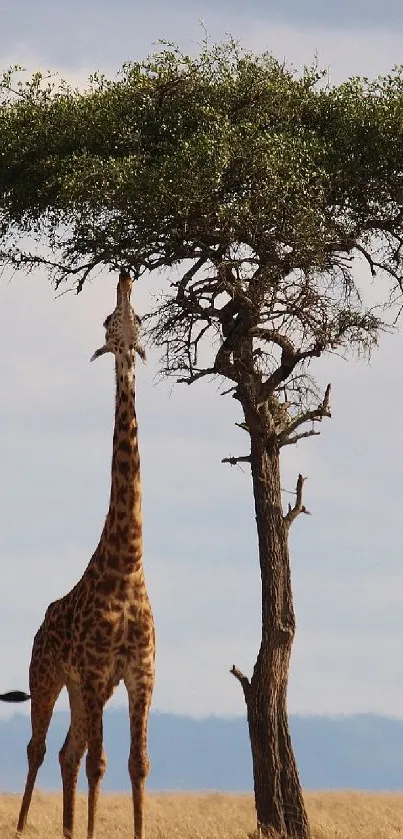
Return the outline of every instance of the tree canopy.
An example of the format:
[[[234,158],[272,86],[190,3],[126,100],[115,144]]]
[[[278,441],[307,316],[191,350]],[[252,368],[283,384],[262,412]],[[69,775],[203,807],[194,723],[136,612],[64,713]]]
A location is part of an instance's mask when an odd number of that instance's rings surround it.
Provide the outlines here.
[[[403,74],[400,67],[378,80],[354,79],[333,88],[315,66],[296,73],[269,55],[249,55],[230,40],[218,46],[205,45],[196,57],[187,56],[171,45],[163,45],[161,51],[144,62],[126,63],[114,81],[95,73],[84,93],[38,73],[26,79],[13,69],[3,75],[0,115],[0,208],[3,239],[13,232],[45,232],[63,267],[59,279],[73,270],[81,280],[86,266],[126,262],[139,272],[199,257],[201,253],[220,254],[235,244],[249,249],[274,277],[294,270],[328,272],[346,278],[350,273],[349,256],[358,251],[366,257],[371,272],[382,266],[400,284],[403,228],[402,193]]]
[[[249,300],[250,327],[266,363],[274,347],[294,363],[323,351],[350,345],[371,346],[383,324],[378,313],[364,308],[352,269],[355,254],[365,259],[370,273],[385,272],[392,280],[391,289],[400,292],[403,274],[403,69],[373,80],[355,78],[335,87],[315,65],[297,73],[268,54],[252,56],[231,40],[223,44],[203,47],[195,58],[166,43],[146,61],[125,64],[115,80],[94,73],[83,93],[39,72],[27,79],[16,67],[3,75],[0,115],[0,215],[4,258],[26,266],[46,259],[57,283],[69,278],[79,289],[97,265],[129,265],[139,277],[144,271],[184,265],[185,278],[172,285],[173,293],[162,304],[154,331],[154,340],[170,348],[165,368],[193,378],[200,374],[197,355],[200,338],[209,329],[222,329],[223,311],[216,315],[226,297]],[[27,253],[21,245],[21,234],[32,236],[39,244]],[[207,370],[218,370],[217,359]]]

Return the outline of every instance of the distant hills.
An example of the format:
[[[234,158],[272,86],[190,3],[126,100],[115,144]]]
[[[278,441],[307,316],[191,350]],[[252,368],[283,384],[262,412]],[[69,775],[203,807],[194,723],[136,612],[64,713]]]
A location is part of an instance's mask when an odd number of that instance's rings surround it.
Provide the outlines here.
[[[333,718],[324,716],[291,716],[293,742],[304,787],[314,789],[403,790],[403,720],[367,714]],[[188,717],[154,712],[150,719],[150,751],[152,767],[148,786],[149,790],[209,790],[246,791],[252,789],[252,769],[246,721],[242,718],[226,719],[211,717],[199,720]],[[30,719],[18,713],[8,720],[0,720],[0,791],[20,792],[25,782],[26,768],[26,746],[30,736]],[[103,784],[104,790],[123,791],[130,789],[127,768],[128,744],[128,716],[125,708],[105,712],[105,744],[108,760],[108,768]],[[64,740],[69,722],[69,712],[55,712],[48,738],[48,751],[38,779],[38,788],[49,790],[60,789],[58,751]],[[86,780],[82,769],[79,786],[85,789]]]

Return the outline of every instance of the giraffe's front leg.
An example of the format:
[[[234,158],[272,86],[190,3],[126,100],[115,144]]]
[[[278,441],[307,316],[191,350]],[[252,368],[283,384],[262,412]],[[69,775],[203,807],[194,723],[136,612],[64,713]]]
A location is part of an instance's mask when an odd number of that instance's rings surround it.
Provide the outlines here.
[[[137,674],[125,676],[125,682],[129,698],[130,727],[131,741],[128,766],[132,789],[134,825],[134,839],[144,839],[145,835],[144,824],[144,808],[145,784],[150,768],[148,753],[147,739],[149,708],[151,703],[153,684],[153,675],[150,674],[150,679],[145,678],[143,673],[140,682]]]
[[[79,686],[73,683],[67,683],[71,713],[71,724],[65,741],[59,755],[63,786],[63,833],[64,839],[72,839],[74,831],[74,821],[75,803],[77,782],[80,765],[87,743],[87,720],[84,705]]]
[[[97,685],[92,685],[88,688],[83,690],[83,696],[86,713],[87,723],[88,751],[86,761],[86,771],[88,783],[88,814],[87,839],[94,839],[95,833],[98,801],[100,786],[106,767],[106,759],[103,747],[103,708],[104,702],[97,691]]]

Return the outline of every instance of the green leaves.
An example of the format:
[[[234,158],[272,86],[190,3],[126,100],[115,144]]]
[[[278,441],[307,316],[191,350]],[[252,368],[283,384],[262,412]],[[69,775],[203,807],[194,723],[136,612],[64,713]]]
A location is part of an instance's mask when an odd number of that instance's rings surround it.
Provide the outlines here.
[[[275,266],[276,271],[327,271],[337,266],[340,253],[350,254],[357,243],[381,236],[386,247],[382,265],[400,277],[400,237],[403,231],[399,210],[403,203],[403,76],[401,68],[377,80],[353,79],[337,87],[325,86],[325,74],[314,65],[298,75],[267,54],[257,56],[245,52],[231,39],[220,45],[203,44],[197,57],[186,56],[173,44],[166,43],[146,61],[125,64],[114,81],[94,72],[84,93],[45,73],[27,79],[18,67],[3,74],[0,113],[0,229],[13,232],[34,230],[48,236],[60,256],[79,252],[87,262],[93,260],[114,264],[117,257],[140,268],[176,262],[207,249],[224,249],[234,244],[250,248],[262,264]]]

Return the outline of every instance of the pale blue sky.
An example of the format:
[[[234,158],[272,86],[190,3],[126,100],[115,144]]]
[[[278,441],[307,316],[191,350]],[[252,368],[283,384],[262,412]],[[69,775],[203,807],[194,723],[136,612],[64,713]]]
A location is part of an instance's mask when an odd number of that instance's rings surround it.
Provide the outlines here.
[[[285,451],[283,486],[292,489],[299,471],[308,476],[305,501],[313,516],[298,519],[292,533],[292,564],[298,623],[290,686],[291,711],[342,712],[371,710],[400,714],[403,676],[399,653],[403,631],[402,506],[403,469],[401,432],[403,340],[397,336],[385,338],[371,365],[334,359],[317,362],[321,382],[333,381],[333,419],[322,424],[322,436]],[[31,644],[49,601],[64,593],[77,580],[97,543],[108,502],[114,384],[111,358],[90,366],[89,358],[102,336],[102,319],[114,306],[114,282],[108,272],[77,298],[69,294],[57,300],[43,275],[0,279],[0,350],[2,381],[0,392],[0,560],[3,570],[0,597],[0,689],[26,688]],[[156,385],[157,359],[151,350],[147,366],[138,369],[138,405],[144,486],[146,568],[157,624],[159,653],[154,708],[200,715],[244,713],[240,688],[227,672],[234,662],[250,674],[259,638],[259,579],[249,474],[220,465],[220,458],[243,448],[244,436],[233,425],[239,418],[234,400],[219,398],[214,385],[200,384],[191,388]],[[364,3],[339,3],[337,22],[326,4],[305,3],[306,17],[301,19],[302,3],[283,3],[281,16],[275,4],[241,3],[146,4],[113,3],[1,3],[0,65],[18,62],[28,66],[57,69],[79,82],[96,67],[113,73],[124,59],[144,57],[158,38],[170,37],[191,50],[202,35],[196,21],[201,16],[214,38],[230,31],[252,49],[268,49],[298,65],[313,58],[315,51],[337,80],[353,72],[374,75],[401,61],[402,8],[397,3],[365,4],[366,24],[357,30]],[[135,291],[140,314],[150,306],[149,290],[145,282]],[[125,701],[120,691],[114,701]]]

